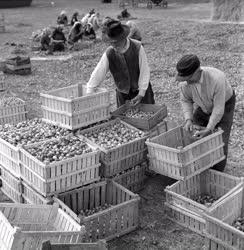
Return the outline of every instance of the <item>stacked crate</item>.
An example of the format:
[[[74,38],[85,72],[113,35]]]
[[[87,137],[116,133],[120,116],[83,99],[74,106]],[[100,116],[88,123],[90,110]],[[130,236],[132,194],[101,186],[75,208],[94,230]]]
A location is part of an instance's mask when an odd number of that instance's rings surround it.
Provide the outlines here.
[[[100,121],[110,118],[110,110],[111,106],[110,101],[110,91],[100,88],[94,93],[90,95],[87,94],[87,90],[85,85],[76,84],[78,85],[73,85],[63,88],[50,91],[45,93],[41,93],[43,116],[44,121],[72,130],[81,128]]]
[[[206,221],[203,215],[211,207],[219,203],[231,194],[242,185],[243,180],[220,172],[208,169],[225,158],[223,148],[222,130],[218,130],[207,136],[198,140],[192,135],[195,133],[186,132],[181,125],[149,140],[146,143],[148,147],[149,169],[155,172],[179,180],[165,189],[166,195],[166,200],[165,204],[169,217],[176,222],[198,233],[203,234],[206,227]],[[203,197],[212,201],[211,204],[200,199]]]
[[[167,125],[165,120],[164,120],[167,116],[167,108],[165,104],[160,105],[152,104],[139,104],[135,106],[127,102],[112,113],[112,117],[118,118],[131,125],[143,131],[147,137],[151,138],[156,136],[167,131]],[[147,160],[138,166],[133,166],[133,168],[113,176],[114,180],[128,188],[132,191],[135,192],[139,191],[143,186],[146,178],[145,172],[148,170],[147,165],[148,163]]]

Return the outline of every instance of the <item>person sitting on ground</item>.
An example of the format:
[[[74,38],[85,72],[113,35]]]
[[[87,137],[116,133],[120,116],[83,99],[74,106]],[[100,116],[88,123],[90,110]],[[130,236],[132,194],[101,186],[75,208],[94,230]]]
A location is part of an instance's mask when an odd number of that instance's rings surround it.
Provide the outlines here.
[[[116,17],[119,19],[124,19],[132,17],[131,16],[127,9],[125,9]]]
[[[48,54],[51,54],[56,51],[64,51],[65,49],[66,38],[63,32],[63,30],[62,26],[57,26],[59,27],[56,27],[52,34],[51,39],[51,45],[50,43]]]
[[[72,27],[75,23],[76,22],[80,21],[78,19],[79,14],[77,10],[76,12],[74,12],[71,18],[70,24],[71,24]]]
[[[61,11],[61,12],[57,19],[57,24],[62,25],[60,24],[64,25],[68,25],[68,17],[66,11],[62,10],[64,11]]]
[[[83,34],[83,28],[81,23],[79,22],[75,22],[75,23],[72,27],[68,36],[68,43],[72,45],[80,40],[82,40]]]
[[[135,22],[130,20],[131,21],[127,21],[126,26],[127,24],[130,28],[130,33],[128,37],[129,38],[134,39],[140,41],[142,40],[141,34]]]
[[[94,13],[95,15],[95,10],[93,9],[88,12],[90,13],[87,13],[81,20],[81,22],[84,28],[85,25],[87,25],[89,17],[90,18]]]
[[[155,103],[153,91],[150,82],[150,70],[145,51],[140,42],[129,38],[128,37],[130,30],[128,26],[123,24],[118,20],[111,20],[103,27],[104,31],[103,40],[110,45],[106,50],[102,56],[96,67],[93,71],[87,85],[87,93],[93,93],[98,86],[105,80],[107,72],[110,71],[114,80],[116,88],[116,99],[118,107],[125,104],[128,99],[135,105],[140,103],[153,104]]]
[[[99,12],[92,14],[88,19],[88,24],[89,22],[92,26],[95,32],[100,28],[100,22],[99,18],[100,16]]]
[[[235,92],[231,86],[223,72],[213,67],[204,67],[200,66],[200,60],[195,54],[190,54],[182,57],[178,62],[176,66],[177,71],[176,80],[182,82],[180,86],[181,101],[185,122],[184,129],[187,131],[192,131],[195,124],[204,128],[196,132],[195,136],[200,139],[210,134],[216,128],[220,127],[223,131],[224,153],[226,157],[224,160],[214,165],[212,168],[219,171],[224,171],[226,164],[228,149],[228,143],[232,125],[235,106]],[[196,105],[194,110],[194,104]]]
[[[96,39],[96,34],[92,26],[92,24],[88,23],[87,24],[85,27],[84,34],[85,38],[86,37],[92,40],[92,39]]]
[[[41,45],[41,49],[42,51],[46,51],[50,49],[49,48],[51,40],[51,33],[52,33],[50,29],[49,28],[45,28],[42,33],[40,41]]]

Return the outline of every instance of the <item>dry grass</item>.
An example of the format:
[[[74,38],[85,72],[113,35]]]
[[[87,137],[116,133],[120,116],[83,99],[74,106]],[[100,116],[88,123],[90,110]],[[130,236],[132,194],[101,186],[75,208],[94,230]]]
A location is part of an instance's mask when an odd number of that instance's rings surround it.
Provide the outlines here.
[[[223,0],[213,0],[213,11],[212,18],[213,20],[230,21],[236,22],[240,21],[244,21],[244,5],[243,0],[233,0],[229,1]]]

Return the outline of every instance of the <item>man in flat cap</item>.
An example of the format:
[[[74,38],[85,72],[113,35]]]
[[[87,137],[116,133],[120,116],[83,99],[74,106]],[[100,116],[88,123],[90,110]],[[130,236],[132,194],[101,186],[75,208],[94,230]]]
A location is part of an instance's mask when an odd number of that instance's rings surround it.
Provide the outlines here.
[[[224,171],[228,152],[228,143],[232,124],[235,105],[235,93],[230,84],[228,83],[224,73],[216,68],[210,67],[201,67],[199,59],[196,55],[190,54],[182,57],[178,62],[176,66],[177,71],[176,80],[182,82],[180,85],[181,95],[181,100],[185,121],[184,129],[188,131],[192,131],[194,123],[205,128],[196,132],[196,136],[199,138],[209,135],[215,128],[220,127],[223,131],[224,151],[226,159],[215,165],[213,168],[220,171]],[[195,109],[193,106],[194,103]]]
[[[116,98],[118,107],[124,104],[128,99],[135,105],[139,103],[154,104],[154,96],[150,82],[150,72],[145,51],[140,42],[133,39],[129,39],[128,36],[130,32],[130,28],[126,25],[122,24],[120,21],[109,18],[104,23],[102,31],[103,40],[110,45],[104,53],[91,75],[90,79],[87,84],[87,92],[92,93],[96,87],[100,85],[105,78],[108,71],[110,71],[114,79],[116,90]]]

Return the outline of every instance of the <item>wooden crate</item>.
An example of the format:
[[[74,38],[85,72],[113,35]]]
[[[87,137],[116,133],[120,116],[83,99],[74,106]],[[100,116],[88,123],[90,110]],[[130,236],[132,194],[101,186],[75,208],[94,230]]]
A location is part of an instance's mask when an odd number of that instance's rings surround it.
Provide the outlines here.
[[[29,185],[23,180],[21,180],[21,189],[22,203],[29,204],[43,205],[52,203],[51,197],[49,197],[47,198],[37,192],[34,188]]]
[[[23,202],[21,192],[21,180],[12,175],[9,171],[7,171],[4,167],[0,166],[1,176],[0,174],[0,179],[2,183],[2,187],[1,188],[2,192],[12,200],[17,203],[21,203]]]
[[[47,241],[42,244],[42,250],[105,250],[109,249],[107,247],[106,241],[102,240],[97,241],[99,242],[93,243],[88,243],[70,244],[51,244],[50,241]]]
[[[206,240],[208,248],[206,249],[215,250],[240,250],[244,249],[244,232],[241,231],[232,226],[234,221],[239,217],[244,217],[244,195],[243,186],[237,190],[223,200],[219,203],[212,207],[208,212],[204,214],[206,221],[206,228],[205,232]]]
[[[41,145],[43,142],[38,143],[26,146],[20,149],[20,160],[21,176],[28,185],[34,186],[37,191],[42,195],[46,197],[53,194],[67,191],[80,186],[91,183],[100,179],[99,173],[99,169],[100,165],[99,160],[100,150],[95,150],[89,153],[84,154],[60,161],[54,162],[47,164],[40,161],[29,153],[26,149],[27,149],[33,146]],[[55,140],[54,138],[49,141]]]
[[[88,95],[86,93],[86,86],[78,84],[50,91],[46,93],[42,93],[40,94],[42,102],[43,120],[65,128],[72,129],[72,130],[87,126],[94,123],[110,118],[110,92],[105,89],[99,89],[96,93]]]
[[[4,167],[16,177],[20,177],[19,154],[19,148],[12,145],[6,141],[1,138],[0,139],[0,164]]]
[[[54,199],[64,211],[77,221],[86,227],[86,242],[93,242],[102,239],[110,240],[135,230],[138,226],[138,216],[139,196],[133,193],[117,183],[109,179],[107,180],[91,184],[87,186],[58,195],[58,199],[54,197]],[[104,210],[85,217],[79,215],[82,210],[90,209],[91,210],[100,206],[104,206],[105,204],[112,205],[111,207]]]
[[[0,107],[0,125],[9,124],[13,124],[13,125],[23,121],[26,120],[26,113],[27,115],[26,105],[24,101],[18,98],[15,99],[18,99],[21,104],[9,106],[10,107]]]
[[[210,135],[198,140],[194,139],[188,132],[184,131],[183,127],[179,126],[151,139],[147,139],[146,143],[148,147],[148,155],[150,162],[149,169],[154,171],[162,175],[168,176],[175,179],[182,180],[198,174],[207,169],[208,169],[224,159],[225,157],[223,150],[224,143],[223,142],[222,135],[223,131],[219,130]]]
[[[237,189],[243,186],[243,178],[236,177],[225,174],[218,171],[212,170],[207,170],[186,180],[182,181],[178,181],[170,186],[166,187],[165,191],[166,195],[166,200],[165,205],[168,209],[168,213],[171,219],[184,226],[198,233],[203,234],[205,228],[206,222],[203,215],[209,208],[204,205],[197,202],[193,199],[202,195],[209,195],[217,199],[211,206],[211,207],[220,202],[227,197]]]
[[[161,134],[167,131],[168,129],[166,121],[163,121],[159,123],[153,128],[148,131],[144,131],[146,135],[148,135],[149,138],[152,138]]]
[[[131,169],[129,169],[123,173],[121,173],[112,178],[116,183],[118,183],[131,191],[135,193],[136,193],[141,190],[144,186],[145,178],[146,180],[146,176],[145,174],[148,166],[147,162],[144,162],[139,165],[138,165]]]
[[[84,227],[80,225],[56,205],[30,205],[22,204],[0,203],[0,241],[1,249],[22,250],[36,250],[42,248],[42,241],[49,240],[53,243],[81,243],[84,237],[85,231]]]
[[[128,103],[126,103],[113,112],[112,115],[113,117],[118,118],[130,124],[139,129],[148,131],[149,130],[153,128],[167,116],[167,108],[165,104],[160,105],[152,104],[140,104],[135,107],[135,106]],[[153,112],[154,114],[151,118],[147,119],[134,118],[126,117],[123,113],[131,109],[138,109],[139,111],[148,112]]]
[[[5,61],[4,73],[11,74],[13,74],[26,75],[31,73],[31,64],[30,57],[26,56],[15,56],[17,57],[9,58]]]
[[[100,157],[101,165],[102,163],[101,170],[101,176],[106,177],[111,177],[124,171],[132,167],[145,161],[147,154],[145,143],[147,137],[146,136],[124,144],[120,146],[110,149],[106,149],[88,139],[83,136],[85,133],[98,130],[100,128],[102,128],[114,123],[119,122],[136,131],[140,131],[132,126],[118,119],[116,119],[88,129],[82,130],[77,132],[77,135],[82,138],[87,140],[88,144],[99,148],[101,152]]]

